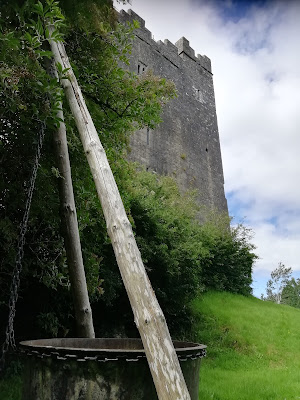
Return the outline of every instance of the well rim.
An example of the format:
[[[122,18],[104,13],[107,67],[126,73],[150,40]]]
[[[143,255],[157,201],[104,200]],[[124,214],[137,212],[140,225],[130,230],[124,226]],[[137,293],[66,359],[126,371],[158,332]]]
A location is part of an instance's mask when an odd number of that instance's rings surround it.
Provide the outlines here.
[[[99,361],[106,361],[122,359],[126,358],[126,361],[146,358],[141,339],[135,338],[54,338],[50,339],[39,339],[20,342],[20,350],[28,355],[35,355],[41,358],[51,356],[60,359],[75,358],[86,361],[92,359]],[[202,358],[206,356],[206,346],[198,343],[182,341],[173,341],[174,346],[179,360]]]

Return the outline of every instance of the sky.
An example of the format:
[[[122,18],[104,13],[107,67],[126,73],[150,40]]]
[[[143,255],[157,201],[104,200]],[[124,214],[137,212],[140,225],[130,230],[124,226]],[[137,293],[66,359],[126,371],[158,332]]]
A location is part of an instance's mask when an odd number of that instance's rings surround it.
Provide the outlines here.
[[[299,160],[300,144],[300,1],[294,0],[149,0],[131,0],[131,5],[121,5],[114,1],[117,10],[131,8],[146,21],[146,27],[152,32],[155,40],[169,39],[173,43],[183,36],[187,38],[196,54],[206,55],[211,59],[214,78],[214,85],[225,182],[225,191],[230,214],[236,222],[242,222],[253,230],[254,235],[252,241],[256,246],[256,253],[259,257],[253,272],[253,294],[258,297],[264,292],[270,273],[280,262],[293,269],[295,277],[300,277],[300,164]]]

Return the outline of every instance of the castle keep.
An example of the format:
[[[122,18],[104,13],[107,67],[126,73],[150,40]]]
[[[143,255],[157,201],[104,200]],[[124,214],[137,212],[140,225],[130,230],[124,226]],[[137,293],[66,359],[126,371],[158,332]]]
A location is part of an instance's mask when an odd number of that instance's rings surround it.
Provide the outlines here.
[[[147,69],[151,69],[155,75],[172,80],[176,85],[178,97],[166,105],[162,116],[163,122],[153,131],[146,128],[134,134],[131,141],[131,159],[145,165],[147,169],[154,171],[160,174],[170,175],[175,178],[181,190],[198,189],[198,203],[212,209],[228,212],[227,203],[224,192],[224,182],[213,85],[213,79],[210,60],[207,56],[195,55],[194,51],[189,45],[188,40],[183,37],[174,45],[168,40],[155,42],[152,38],[152,34],[145,26],[145,21],[131,10],[127,12],[121,10],[119,18],[121,23],[131,22],[136,19],[141,27],[135,31],[136,38],[133,42],[132,52],[129,58],[131,71],[141,74]]]

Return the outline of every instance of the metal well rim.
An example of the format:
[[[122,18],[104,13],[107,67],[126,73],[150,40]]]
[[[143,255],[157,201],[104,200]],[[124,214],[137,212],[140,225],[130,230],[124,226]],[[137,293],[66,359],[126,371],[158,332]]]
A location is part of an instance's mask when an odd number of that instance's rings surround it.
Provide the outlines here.
[[[53,339],[40,339],[20,342],[20,350],[27,355],[42,358],[52,357],[61,360],[94,361],[102,362],[123,360],[128,361],[138,361],[146,358],[141,339],[123,338],[97,338],[93,339],[79,338],[57,338]],[[178,357],[180,361],[186,361],[189,359],[194,359],[201,358],[206,356],[206,346],[198,343],[191,342],[173,341],[174,346]]]

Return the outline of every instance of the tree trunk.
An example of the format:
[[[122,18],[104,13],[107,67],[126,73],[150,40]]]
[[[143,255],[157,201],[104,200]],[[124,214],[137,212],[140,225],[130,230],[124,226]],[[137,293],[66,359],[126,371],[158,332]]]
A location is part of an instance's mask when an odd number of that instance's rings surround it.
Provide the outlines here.
[[[138,248],[117,187],[104,150],[86,105],[62,43],[49,40],[56,63],[60,63],[63,69],[69,68],[68,79],[62,79],[62,84],[78,129],[94,180],[105,218],[109,235],[112,243],[119,268],[133,311],[135,323],[140,333],[150,369],[159,399],[164,400],[190,400],[190,398],[164,316],[152,288],[144,267]],[[53,31],[50,26],[49,32]]]
[[[91,308],[88,294],[85,274],[82,255],[77,216],[72,183],[71,171],[66,133],[66,128],[64,122],[61,122],[59,128],[53,133],[54,145],[54,152],[56,157],[59,173],[59,191],[61,215],[62,227],[67,258],[67,261],[71,286],[75,316],[78,337],[95,338]],[[50,62],[46,66],[47,72],[53,77],[58,78],[54,62]],[[64,118],[63,111],[58,111],[57,115],[62,121]],[[58,106],[62,109],[62,103]]]

